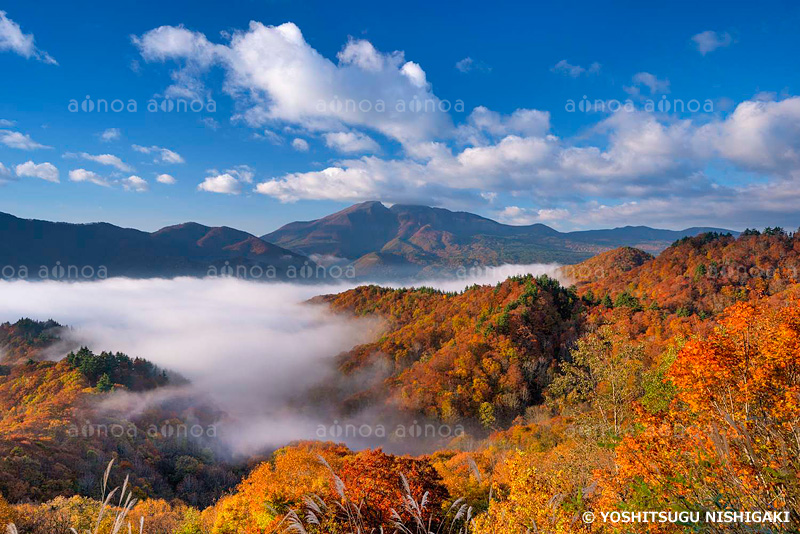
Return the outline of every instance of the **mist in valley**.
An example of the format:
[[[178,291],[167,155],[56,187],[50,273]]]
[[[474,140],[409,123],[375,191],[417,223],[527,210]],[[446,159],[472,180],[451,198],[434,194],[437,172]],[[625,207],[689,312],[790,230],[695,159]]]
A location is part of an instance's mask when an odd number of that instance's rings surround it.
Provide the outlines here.
[[[13,322],[22,317],[43,320],[51,318],[68,327],[62,334],[62,341],[47,352],[49,359],[62,359],[70,349],[85,345],[95,352],[112,351],[146,359],[188,381],[174,380],[174,385],[143,393],[120,391],[109,394],[97,409],[134,417],[155,406],[212,407],[220,413],[212,435],[221,449],[242,456],[268,451],[296,440],[317,439],[344,442],[354,448],[380,446],[400,452],[414,452],[425,448],[423,444],[446,441],[460,430],[449,426],[446,431],[420,419],[370,408],[347,416],[337,412],[336,403],[319,398],[318,392],[334,385],[340,390],[362,390],[387,376],[379,357],[370,372],[344,378],[336,372],[336,355],[379,337],[384,325],[379,317],[353,317],[331,313],[326,306],[307,302],[316,295],[342,292],[357,285],[345,282],[323,285],[253,282],[233,278],[111,279],[101,281],[68,283],[60,282],[0,281],[0,321]],[[510,265],[476,270],[459,279],[432,279],[412,284],[457,292],[473,284],[495,284],[513,275],[529,273],[556,275],[556,265]],[[399,427],[415,439],[393,439],[392,433]],[[397,288],[404,284],[383,284]]]

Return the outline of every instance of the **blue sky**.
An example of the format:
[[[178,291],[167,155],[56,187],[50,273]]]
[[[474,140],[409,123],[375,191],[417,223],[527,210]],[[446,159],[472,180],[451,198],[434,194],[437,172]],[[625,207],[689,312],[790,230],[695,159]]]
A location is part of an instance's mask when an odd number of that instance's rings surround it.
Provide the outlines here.
[[[180,2],[65,3],[6,1],[0,8],[0,199],[0,210],[20,216],[78,222],[103,221],[150,230],[188,220],[264,233],[292,220],[316,218],[361,200],[423,203],[471,211],[514,224],[541,222],[564,230],[642,224],[660,227],[800,225],[800,106],[799,89],[800,6],[793,3],[617,3],[598,8],[591,3],[462,3],[455,5],[304,2],[254,1]],[[124,103],[126,111],[82,111],[87,95],[90,102]],[[149,112],[148,106],[181,101],[201,111]],[[429,111],[408,111],[417,101],[431,104]]]

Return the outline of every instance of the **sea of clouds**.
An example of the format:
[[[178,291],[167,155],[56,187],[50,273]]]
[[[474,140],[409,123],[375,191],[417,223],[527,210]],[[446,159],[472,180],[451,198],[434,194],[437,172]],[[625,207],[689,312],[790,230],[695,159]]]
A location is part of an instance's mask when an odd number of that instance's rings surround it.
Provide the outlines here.
[[[22,317],[44,320],[51,318],[71,328],[64,335],[72,346],[85,345],[95,351],[119,351],[134,357],[145,358],[188,379],[195,393],[211,399],[226,414],[215,434],[237,453],[247,454],[300,439],[318,439],[320,429],[336,422],[334,415],[324,410],[302,410],[304,393],[331,378],[336,355],[379,336],[384,323],[378,318],[355,318],[330,312],[325,305],[307,303],[313,296],[347,291],[353,284],[319,285],[253,282],[230,278],[200,279],[192,278],[132,280],[114,278],[95,282],[64,282],[0,281],[0,320],[13,322]],[[454,280],[431,280],[415,283],[455,292],[475,283],[494,284],[516,274],[555,274],[555,265],[510,265],[477,271],[471,277]],[[125,403],[130,411],[141,410],[147,403],[164,402],[171,392],[132,395],[123,393],[109,403]],[[66,349],[60,344],[50,356],[55,360],[64,356]],[[344,435],[341,440],[359,447],[358,438]],[[185,385],[173,394],[186,396]]]

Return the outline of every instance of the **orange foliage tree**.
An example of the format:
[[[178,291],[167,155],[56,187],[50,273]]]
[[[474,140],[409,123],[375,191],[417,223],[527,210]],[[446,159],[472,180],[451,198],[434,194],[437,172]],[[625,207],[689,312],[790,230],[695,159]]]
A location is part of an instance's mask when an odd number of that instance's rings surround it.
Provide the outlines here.
[[[618,449],[616,473],[605,479],[606,490],[599,506],[702,511],[780,510],[790,512],[793,524],[800,523],[800,376],[800,308],[795,302],[776,310],[763,301],[753,304],[737,304],[728,309],[713,335],[688,341],[678,354],[667,375],[675,388],[676,396],[666,413],[655,415],[642,414],[642,432],[626,438]]]

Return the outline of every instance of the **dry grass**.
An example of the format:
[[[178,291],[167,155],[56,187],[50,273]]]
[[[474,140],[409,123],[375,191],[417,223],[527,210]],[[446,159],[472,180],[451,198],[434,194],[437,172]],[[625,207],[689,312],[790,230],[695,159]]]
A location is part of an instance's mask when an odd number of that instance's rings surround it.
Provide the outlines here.
[[[333,481],[337,498],[330,505],[318,495],[309,495],[304,500],[304,508],[300,512],[291,510],[284,520],[286,524],[284,532],[296,534],[316,534],[327,523],[335,518],[344,523],[346,533],[351,534],[385,534],[384,526],[374,527],[367,525],[362,514],[363,502],[357,503],[348,498],[344,482],[339,478],[328,463],[320,457],[321,461],[329,471]],[[456,500],[444,513],[430,509],[427,491],[418,499],[412,495],[409,483],[405,476],[401,475],[404,493],[400,511],[392,508],[391,532],[397,534],[469,534],[469,526],[472,519],[473,509],[461,499]],[[403,520],[403,515],[409,518]]]
[[[117,487],[108,492],[108,479],[115,460],[111,460],[106,468],[103,479],[100,507],[93,528],[87,529],[80,533],[74,528],[70,529],[73,534],[119,534],[127,530],[127,534],[133,534],[134,527],[126,518],[138,500],[133,497],[129,484],[129,479],[127,475],[121,488]],[[7,525],[7,534],[18,534],[18,528],[13,522]],[[138,524],[138,534],[144,534],[144,517]],[[117,503],[113,504],[114,499],[117,494],[119,495]]]

